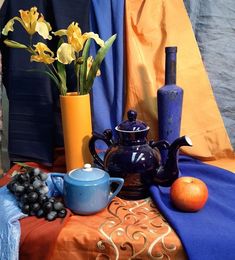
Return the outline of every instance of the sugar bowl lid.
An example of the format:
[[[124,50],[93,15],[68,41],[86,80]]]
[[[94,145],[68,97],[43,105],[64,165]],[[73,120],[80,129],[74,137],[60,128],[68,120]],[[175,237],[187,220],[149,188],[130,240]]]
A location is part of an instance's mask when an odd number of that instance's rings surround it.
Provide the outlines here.
[[[137,120],[137,112],[134,110],[129,110],[127,113],[127,117],[128,119],[124,121],[115,128],[118,131],[124,131],[122,132],[129,131],[134,132],[145,131],[149,129],[149,125],[148,127],[143,121]]]
[[[103,178],[107,178],[107,173],[103,170],[98,168],[94,168],[90,166],[92,165],[90,164],[86,163],[88,164],[84,164],[84,167],[79,169],[75,169],[69,172],[69,177],[73,179],[74,180],[82,182],[92,181],[96,181],[101,179]]]

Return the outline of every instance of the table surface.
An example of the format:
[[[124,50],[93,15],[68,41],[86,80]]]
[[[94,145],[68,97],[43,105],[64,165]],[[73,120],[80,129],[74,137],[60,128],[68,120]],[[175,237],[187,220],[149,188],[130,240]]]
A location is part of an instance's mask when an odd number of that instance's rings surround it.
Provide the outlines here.
[[[53,249],[49,259],[56,260],[110,259],[166,259],[183,260],[187,258],[184,248],[179,238],[172,228],[167,222],[156,207],[151,198],[130,201],[115,197],[107,207],[102,211],[94,215],[88,216],[73,215],[67,218],[63,225],[58,219],[56,223],[33,217],[27,217],[21,220],[21,239],[20,258],[25,259],[30,259],[35,258],[35,250],[38,250],[38,256],[41,251],[41,247],[46,247],[51,248],[50,243]],[[11,173],[20,167],[16,165],[9,170],[6,176],[0,180],[0,186],[5,185],[10,179]],[[55,245],[53,243],[52,239],[56,240]]]
[[[61,231],[57,239],[52,259],[107,259],[178,259],[183,260],[187,258],[180,240],[174,231],[157,209],[154,204],[151,198],[135,201],[128,201],[116,197],[105,210],[92,216],[85,216],[73,215]]]

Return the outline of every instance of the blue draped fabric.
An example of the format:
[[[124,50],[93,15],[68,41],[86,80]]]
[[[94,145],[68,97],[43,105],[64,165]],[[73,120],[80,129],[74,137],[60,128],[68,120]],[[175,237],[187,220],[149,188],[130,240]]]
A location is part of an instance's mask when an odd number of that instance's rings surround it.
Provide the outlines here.
[[[18,206],[18,203],[14,195],[10,193],[6,186],[0,188],[0,217],[1,221],[0,230],[0,259],[17,260],[19,259],[19,249],[20,235],[21,233],[19,219],[28,216],[23,214]]]
[[[21,227],[19,221],[20,219],[29,216],[24,214],[19,207],[19,203],[14,195],[8,190],[7,186],[0,187],[0,248],[0,260],[19,260],[19,248],[21,231]],[[56,197],[60,195],[57,190],[53,183],[51,178],[51,174],[49,172],[46,182],[49,189],[48,193],[48,197]],[[59,186],[63,185],[61,178],[55,178],[55,183]]]
[[[90,21],[90,30],[98,34],[102,39],[107,40],[112,34],[117,34],[117,37],[111,48],[110,48],[101,65],[101,76],[96,78],[94,84],[92,92],[92,98],[93,130],[97,132],[101,133],[108,128],[114,129],[116,125],[122,121],[124,104],[124,61],[125,63],[124,54],[124,0],[91,0]],[[91,47],[91,55],[94,56],[97,51],[98,46],[94,44]]]
[[[154,186],[150,188],[152,198],[162,213],[170,224],[175,230],[179,236],[183,244],[187,254],[190,260],[213,260],[218,259],[235,260],[235,214],[235,174],[220,168],[208,165],[186,156],[181,156],[179,164],[182,176],[192,176],[200,179],[204,181],[208,187],[209,195],[208,200],[203,209],[195,213],[187,213],[177,210],[171,203],[169,196],[170,188],[166,188]]]

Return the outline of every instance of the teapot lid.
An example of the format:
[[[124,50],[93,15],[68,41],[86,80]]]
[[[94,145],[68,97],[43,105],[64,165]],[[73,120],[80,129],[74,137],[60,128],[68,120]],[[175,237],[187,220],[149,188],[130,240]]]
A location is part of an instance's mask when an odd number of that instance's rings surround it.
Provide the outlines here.
[[[69,172],[69,177],[78,181],[93,181],[98,180],[106,176],[106,172],[98,168],[93,168],[92,169],[91,164],[86,163],[88,164],[84,164],[84,167],[80,169],[75,169]]]
[[[127,112],[127,116],[128,120],[123,121],[121,124],[116,127],[116,130],[121,131],[130,131],[134,132],[141,131],[145,131],[149,129],[149,127],[143,122],[139,120],[137,120],[137,112],[134,110],[130,110]]]

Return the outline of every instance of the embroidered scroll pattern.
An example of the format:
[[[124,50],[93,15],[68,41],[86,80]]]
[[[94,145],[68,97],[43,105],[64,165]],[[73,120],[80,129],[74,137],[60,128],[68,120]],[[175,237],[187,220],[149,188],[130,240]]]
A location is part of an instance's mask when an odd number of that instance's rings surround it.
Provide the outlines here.
[[[99,227],[99,232],[102,238],[97,244],[98,249],[100,252],[95,259],[99,260],[110,259],[110,260],[127,259],[146,259],[146,255],[150,259],[156,260],[165,259],[171,259],[171,253],[176,250],[176,245],[170,243],[168,238],[169,234],[173,231],[166,221],[158,211],[150,198],[138,201],[127,201],[115,198],[108,207],[108,211],[110,215]]]

